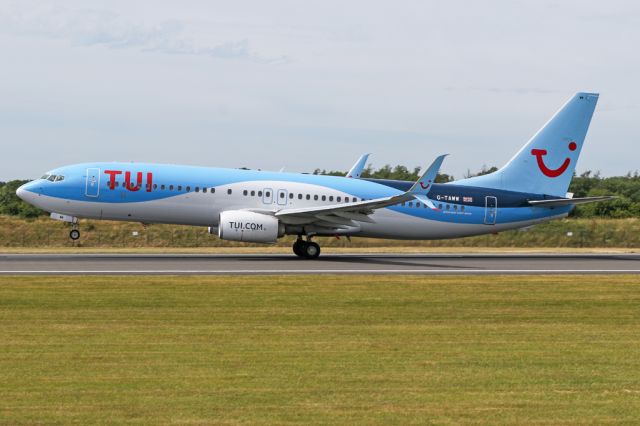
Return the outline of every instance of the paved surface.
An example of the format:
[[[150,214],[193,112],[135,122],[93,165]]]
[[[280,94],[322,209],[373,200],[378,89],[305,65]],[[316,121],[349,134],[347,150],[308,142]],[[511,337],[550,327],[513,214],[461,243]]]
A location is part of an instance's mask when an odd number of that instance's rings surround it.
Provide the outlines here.
[[[281,274],[458,274],[604,274],[619,273],[640,274],[640,255],[630,254],[519,254],[515,255],[495,254],[358,254],[322,255],[318,260],[303,260],[291,255],[197,255],[89,254],[85,255],[71,254],[54,255],[44,254],[0,255],[0,275],[25,274],[60,274],[64,275],[87,274],[148,275],[179,274],[190,275],[251,274],[258,275]]]

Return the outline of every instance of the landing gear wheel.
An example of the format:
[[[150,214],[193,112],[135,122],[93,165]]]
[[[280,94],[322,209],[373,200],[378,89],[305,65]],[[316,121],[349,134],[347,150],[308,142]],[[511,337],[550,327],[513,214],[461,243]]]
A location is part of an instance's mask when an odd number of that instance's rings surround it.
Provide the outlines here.
[[[320,254],[320,247],[317,243],[313,242],[307,242],[303,248],[304,251],[303,254],[306,259],[316,259]]]
[[[301,239],[295,241],[292,247],[295,254],[300,257],[304,257],[304,246],[306,243]]]
[[[80,237],[80,231],[76,229],[74,229],[70,231],[69,236],[71,240],[78,240]]]

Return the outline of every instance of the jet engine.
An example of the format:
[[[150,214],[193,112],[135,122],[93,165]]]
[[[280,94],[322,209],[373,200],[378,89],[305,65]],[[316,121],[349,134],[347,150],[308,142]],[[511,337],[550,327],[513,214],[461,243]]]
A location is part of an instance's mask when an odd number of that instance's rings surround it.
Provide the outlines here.
[[[237,210],[233,211],[225,211],[220,214],[218,229],[218,237],[225,240],[262,243],[275,243],[278,237],[283,237],[285,232],[284,225],[279,223],[278,219],[272,216],[248,211]]]

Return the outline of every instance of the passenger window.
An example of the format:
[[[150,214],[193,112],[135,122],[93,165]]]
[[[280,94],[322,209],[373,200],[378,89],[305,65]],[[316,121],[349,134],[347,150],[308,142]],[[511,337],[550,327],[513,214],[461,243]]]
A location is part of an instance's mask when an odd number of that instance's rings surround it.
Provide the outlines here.
[[[458,205],[454,205],[453,207],[455,211],[456,210],[458,209]]]
[[[186,192],[190,192],[191,188],[190,186],[186,186]]]
[[[345,197],[345,201],[346,203],[350,202],[350,198],[349,197]]]
[[[279,198],[284,198],[285,197],[285,193],[284,192],[280,192],[279,196],[281,197]]]
[[[310,195],[308,194],[306,194],[306,200],[310,200]]]
[[[324,195],[322,195],[321,199],[323,200],[321,201],[326,201],[326,196]]]
[[[165,190],[165,186],[163,183],[161,186],[161,190]],[[116,185],[117,187],[117,183],[116,181]]]
[[[211,188],[211,192],[210,190],[211,194],[215,193],[215,188]]]
[[[442,204],[440,204],[442,203],[438,204],[438,209],[441,210],[442,210]]]
[[[463,205],[461,205],[460,208],[461,211],[464,211],[465,210],[465,206]]]
[[[413,202],[409,202],[408,205],[408,207],[413,208]]]
[[[293,193],[289,193],[289,198],[292,199],[294,198],[294,194]]]
[[[230,195],[232,194],[232,190],[230,187],[227,191],[227,194]],[[269,195],[267,192],[267,196]]]
[[[250,196],[255,196],[255,191],[252,190],[250,194],[252,195]]]
[[[207,193],[207,188],[203,188],[202,191],[203,193]]]
[[[333,201],[334,197],[333,196],[329,196],[329,201]]]
[[[446,210],[450,210],[450,205],[448,204],[446,204]]]
[[[298,194],[298,198],[300,201],[303,197],[303,194]]]
[[[171,184],[169,187],[169,190],[173,190],[174,188],[173,184],[172,186]]]
[[[182,186],[180,185],[178,185],[177,189],[178,187],[178,191],[182,191]]]
[[[153,188],[154,190],[157,189],[157,184],[153,184]]]
[[[258,196],[261,197],[262,197],[262,191],[258,191]]]
[[[248,195],[248,191],[247,190],[243,190],[243,195],[246,196]]]
[[[266,197],[270,197],[271,196],[270,191],[266,191],[265,194]],[[229,190],[229,193],[231,193],[230,191],[232,190]]]
[[[314,195],[314,200],[318,200],[318,195]]]
[[[420,206],[420,202],[416,202],[416,208],[419,208]]]
[[[199,192],[200,187],[199,189],[199,187],[195,187],[195,192]]]
[[[341,198],[339,195],[336,200],[337,202],[341,202]]]
[[[407,203],[403,202],[402,201],[402,205],[401,203],[402,207],[405,207],[405,204]]]

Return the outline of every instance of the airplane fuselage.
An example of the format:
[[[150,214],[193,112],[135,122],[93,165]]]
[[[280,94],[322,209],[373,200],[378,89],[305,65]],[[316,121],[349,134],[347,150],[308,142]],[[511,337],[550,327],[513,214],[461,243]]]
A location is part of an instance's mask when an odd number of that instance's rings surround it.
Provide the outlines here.
[[[21,188],[19,195],[28,202],[47,211],[81,218],[218,227],[221,213],[225,211],[248,210],[270,215],[281,210],[351,203],[402,194],[411,186],[412,182],[373,180],[306,174],[139,163],[86,163],[59,168],[48,173],[56,178],[38,179]],[[531,207],[527,201],[546,199],[545,195],[449,184],[430,184],[422,193],[434,202],[431,208],[417,199],[373,211],[367,221],[358,222],[357,226],[335,228],[285,223],[285,234],[340,235],[401,239],[443,239],[491,233],[524,227],[567,215],[572,207],[564,206],[550,209]]]

